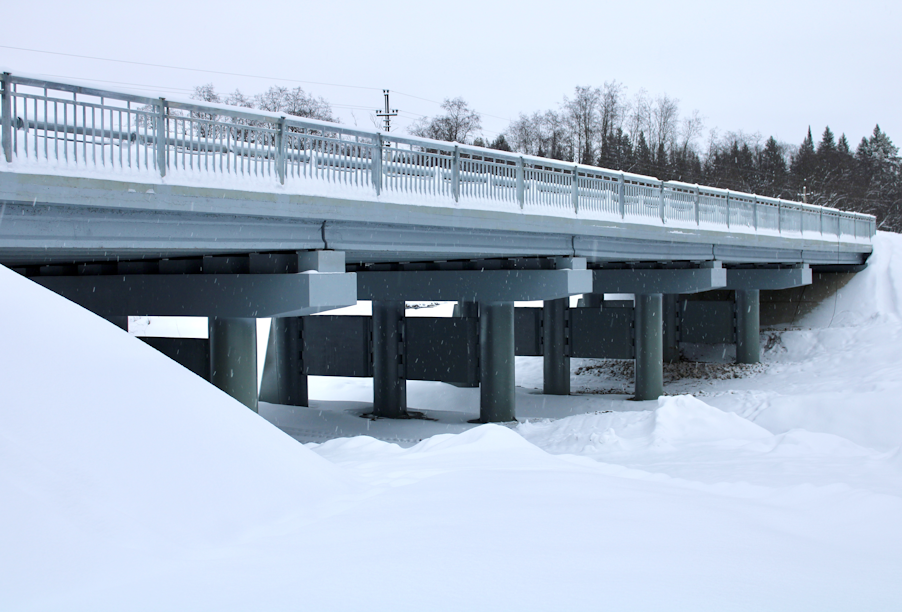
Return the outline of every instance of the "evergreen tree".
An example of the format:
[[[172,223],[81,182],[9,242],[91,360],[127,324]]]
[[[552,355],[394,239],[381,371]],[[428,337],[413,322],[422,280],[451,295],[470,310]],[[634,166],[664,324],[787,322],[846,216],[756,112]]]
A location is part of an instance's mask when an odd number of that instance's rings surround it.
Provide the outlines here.
[[[793,157],[791,167],[792,172],[801,183],[809,178],[813,173],[816,167],[817,161],[811,130],[809,126],[807,134],[799,148],[797,154]]]
[[[644,132],[640,131],[638,141],[635,150],[635,167],[634,171],[641,174],[651,174],[653,162],[652,158],[652,154],[645,138]]]
[[[488,143],[488,148],[509,152],[513,150],[505,138],[504,134],[499,134],[489,145]]]
[[[787,166],[783,148],[779,145],[772,135],[767,141],[759,159],[759,168],[761,184],[763,188],[763,195],[774,197],[782,196],[787,177]]]
[[[831,155],[836,152],[836,146],[833,133],[829,127],[827,126],[818,145],[816,153],[820,157],[824,158]],[[809,137],[810,135],[810,127],[809,129]]]

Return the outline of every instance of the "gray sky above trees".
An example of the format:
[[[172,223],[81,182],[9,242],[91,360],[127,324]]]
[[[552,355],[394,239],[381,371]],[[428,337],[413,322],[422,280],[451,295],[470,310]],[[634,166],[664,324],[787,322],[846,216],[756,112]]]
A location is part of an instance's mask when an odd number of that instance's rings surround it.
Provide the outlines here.
[[[871,0],[853,2],[769,0],[742,3],[687,0],[680,2],[492,2],[487,0],[342,2],[336,1],[182,2],[159,5],[101,0],[63,1],[32,0],[3,7],[4,35],[0,45],[212,71],[197,72],[29,52],[0,47],[0,66],[17,71],[137,84],[156,94],[187,98],[195,86],[210,82],[224,95],[239,87],[247,96],[263,92],[272,84],[297,87],[329,101],[340,121],[372,128],[371,113],[382,105],[382,88],[392,89],[392,106],[403,112],[392,125],[403,129],[423,115],[439,115],[441,100],[461,96],[482,115],[483,134],[491,139],[519,115],[555,107],[578,85],[602,86],[605,81],[619,80],[630,98],[641,89],[679,99],[682,115],[698,108],[708,130],[757,132],[793,143],[801,142],[810,123],[816,136],[829,124],[836,134],[846,133],[853,146],[878,123],[896,141],[902,140],[900,45],[902,3]]]

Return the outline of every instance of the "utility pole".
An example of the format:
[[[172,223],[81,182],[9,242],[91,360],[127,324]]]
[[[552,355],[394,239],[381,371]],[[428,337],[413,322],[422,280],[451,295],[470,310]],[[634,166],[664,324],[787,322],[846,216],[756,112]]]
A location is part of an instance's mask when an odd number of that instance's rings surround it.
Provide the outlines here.
[[[398,115],[398,109],[390,109],[389,98],[389,89],[383,89],[384,97],[384,111],[376,110],[376,116],[384,119],[384,132],[390,132],[390,125],[391,117],[394,117]]]

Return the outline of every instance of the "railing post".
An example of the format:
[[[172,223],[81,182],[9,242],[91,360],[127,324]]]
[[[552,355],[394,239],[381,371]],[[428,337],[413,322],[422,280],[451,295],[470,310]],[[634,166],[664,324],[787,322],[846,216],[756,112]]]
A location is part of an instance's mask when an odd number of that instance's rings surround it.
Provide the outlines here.
[[[455,144],[452,159],[452,193],[455,202],[459,202],[460,196],[460,156],[459,147]]]
[[[665,182],[661,180],[660,191],[660,202],[659,206],[660,210],[660,216],[662,224],[666,224],[665,205]]]
[[[578,214],[579,185],[579,172],[578,165],[574,165],[572,178],[571,193],[571,203],[575,214]]]
[[[166,120],[166,103],[165,98],[160,98],[159,114],[157,120],[157,127],[155,136],[157,160],[158,169],[162,178],[166,176],[166,135],[167,131],[165,122]]]
[[[694,203],[694,207],[695,221],[697,226],[700,226],[700,188],[698,184],[696,184],[695,196]]]
[[[279,125],[279,130],[277,136],[277,148],[276,159],[277,173],[280,184],[284,185],[286,176],[286,166],[285,143],[284,132],[285,134],[285,117],[280,117],[278,125]]]
[[[625,180],[624,173],[621,171],[619,179],[619,205],[621,217],[623,220],[625,217]]]
[[[778,199],[777,205],[778,221],[777,226],[778,224],[777,230],[778,228],[778,234],[782,234],[782,201]]]
[[[726,225],[729,230],[730,227],[731,204],[730,201],[730,192],[731,191],[727,190],[726,197]]]
[[[2,146],[5,159],[8,163],[12,163],[12,127],[11,104],[11,94],[10,73],[4,72],[2,76],[2,100],[0,103],[2,118]]]
[[[805,212],[801,205],[798,207],[799,213],[799,230],[800,236],[804,234],[804,216]]]
[[[381,133],[377,133],[373,143],[374,147],[372,152],[371,179],[377,196],[381,195],[382,187],[382,178],[383,146],[384,146]]]
[[[819,223],[820,233],[822,237],[824,233],[823,214],[823,208],[822,206],[819,210]]]
[[[516,174],[516,195],[518,203],[521,209],[524,209],[525,205],[525,166],[523,157],[521,156],[517,159]]]
[[[753,203],[753,226],[756,233],[758,230],[758,197],[755,195]]]

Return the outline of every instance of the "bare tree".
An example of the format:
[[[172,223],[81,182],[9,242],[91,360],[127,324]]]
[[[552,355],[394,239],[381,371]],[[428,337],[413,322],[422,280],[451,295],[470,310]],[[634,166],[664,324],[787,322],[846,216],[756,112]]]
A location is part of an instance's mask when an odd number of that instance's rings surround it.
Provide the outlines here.
[[[683,118],[680,133],[681,143],[679,144],[684,155],[694,148],[695,141],[702,135],[704,128],[704,120],[699,111],[695,109],[690,116]]]
[[[597,156],[597,150],[600,144],[601,126],[601,120],[599,112],[602,104],[602,93],[600,89],[586,86],[577,86],[574,90],[574,96],[572,100],[565,97],[563,104],[567,121],[573,136],[573,143],[576,149],[574,157],[584,164],[593,164]]]
[[[605,82],[601,99],[601,136],[605,137],[612,133],[618,128],[622,128],[625,115],[625,110],[623,98],[624,92],[624,86],[616,81]]]
[[[279,86],[272,86],[265,92],[255,97],[256,106],[262,110],[306,118],[310,118],[325,121],[335,122],[329,103],[322,98],[318,98],[305,92],[301,87],[290,89]]]
[[[445,99],[441,106],[447,114],[430,118],[424,117],[415,122],[408,130],[413,135],[431,139],[464,144],[470,136],[473,136],[481,130],[481,117],[475,110],[471,109],[462,97],[451,99]]]
[[[677,136],[679,125],[679,101],[664,94],[657,97],[650,106],[648,133],[649,139],[649,145],[652,150],[671,151]]]

